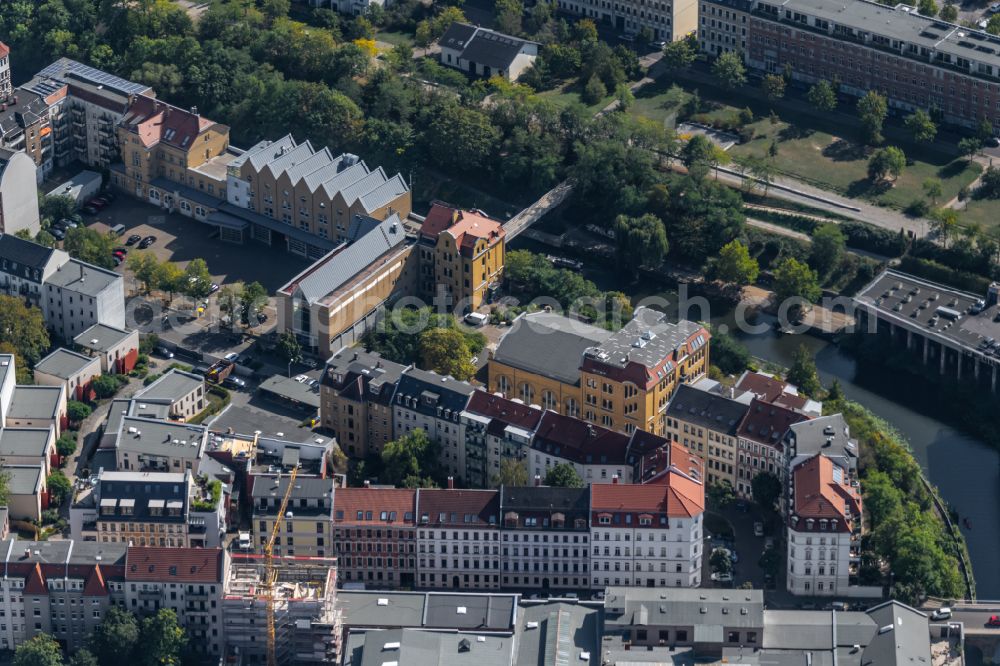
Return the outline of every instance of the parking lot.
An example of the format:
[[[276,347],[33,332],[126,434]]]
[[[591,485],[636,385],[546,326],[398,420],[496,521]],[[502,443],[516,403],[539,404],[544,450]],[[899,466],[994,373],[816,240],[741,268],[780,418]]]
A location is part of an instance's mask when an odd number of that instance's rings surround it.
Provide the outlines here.
[[[122,239],[134,234],[142,236],[154,235],[158,239],[147,251],[152,252],[159,260],[175,262],[183,266],[196,257],[204,259],[215,282],[219,284],[259,281],[271,294],[310,264],[306,259],[286,252],[284,247],[271,247],[249,240],[244,246],[220,242],[215,228],[178,214],[169,214],[150,204],[141,202],[124,193],[117,193],[117,200],[97,215],[83,218],[86,224],[100,231],[108,231],[118,223],[127,227]],[[134,288],[135,284],[126,284],[127,288]]]
[[[263,435],[286,439],[290,441],[305,441],[311,438],[311,429],[299,426],[307,416],[306,412],[297,412],[247,391],[230,390],[231,404],[207,424],[214,431],[226,431],[230,428],[235,432],[241,434],[252,434],[259,429]]]

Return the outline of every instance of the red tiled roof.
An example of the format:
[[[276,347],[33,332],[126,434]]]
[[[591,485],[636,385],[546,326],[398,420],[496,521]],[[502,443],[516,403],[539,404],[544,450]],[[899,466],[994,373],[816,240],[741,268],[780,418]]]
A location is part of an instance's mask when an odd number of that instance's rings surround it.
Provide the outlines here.
[[[504,237],[505,233],[500,222],[487,217],[479,211],[463,211],[446,205],[440,202],[434,202],[424,221],[421,226],[421,236],[436,241],[439,235],[446,231],[455,237],[457,246],[466,254],[470,253],[477,239],[488,239],[491,244],[497,239]]]
[[[532,443],[532,448],[551,455],[584,464],[625,464],[629,445],[629,435],[591,424],[579,419],[559,414],[553,411],[546,411],[542,417]]]
[[[414,524],[416,490],[403,488],[335,488],[333,493],[335,524],[366,525],[377,524],[381,525]],[[366,517],[371,511],[372,520],[364,519],[358,520],[357,515],[359,511]],[[342,510],[343,518],[337,517]],[[409,513],[409,519],[405,518]]]
[[[421,489],[417,492],[417,523],[423,525],[441,525],[475,527],[480,527],[491,524],[490,519],[493,519],[492,525],[498,525],[500,505],[498,490]],[[464,521],[467,515],[472,517],[472,523]],[[426,515],[428,519],[426,523],[422,519]]]
[[[126,567],[125,580],[130,581],[179,582],[222,582],[224,551],[219,548],[128,547],[126,558]]]
[[[143,145],[148,148],[162,142],[186,150],[192,148],[197,138],[202,132],[217,124],[211,120],[145,95],[141,95],[134,97],[125,116],[125,121],[138,135]]]
[[[738,436],[754,441],[768,444],[780,450],[782,446],[782,439],[785,433],[791,425],[808,420],[806,416],[783,407],[767,403],[755,398],[751,401],[750,407],[743,419],[738,430]]]
[[[8,56],[10,53],[10,49],[7,45],[0,41],[0,58]]]
[[[784,393],[788,385],[782,380],[762,374],[748,371],[739,380],[735,388],[742,391],[750,391],[760,399],[766,402],[772,402]]]
[[[34,567],[31,569],[26,578],[23,594],[27,596],[48,595],[48,590],[47,585],[39,563],[35,563]]]
[[[669,483],[668,469],[674,468],[691,477],[700,480],[704,478],[704,465],[701,459],[678,442],[670,442],[669,446],[646,455],[640,462],[640,468],[633,480],[634,483],[649,484],[664,484]]]
[[[100,565],[95,565],[89,574],[86,578],[83,593],[84,596],[106,596],[108,592]]]
[[[543,411],[522,403],[518,403],[486,391],[476,391],[472,395],[466,410],[492,419],[500,420],[507,424],[526,429],[533,430],[538,424],[542,417]]]
[[[841,531],[849,531],[848,508],[852,519],[861,515],[861,498],[857,489],[842,481],[838,483],[834,477],[835,466],[831,459],[821,454],[817,454],[811,458],[801,463],[793,469],[794,487],[794,507],[793,514],[801,518],[826,519],[835,521]],[[795,529],[801,529],[806,526],[800,521]]]
[[[648,485],[608,484],[592,484],[591,489],[591,504],[593,512],[640,512],[665,513],[671,517],[693,517],[702,513],[705,505],[703,485],[676,471],[670,470],[659,483]]]

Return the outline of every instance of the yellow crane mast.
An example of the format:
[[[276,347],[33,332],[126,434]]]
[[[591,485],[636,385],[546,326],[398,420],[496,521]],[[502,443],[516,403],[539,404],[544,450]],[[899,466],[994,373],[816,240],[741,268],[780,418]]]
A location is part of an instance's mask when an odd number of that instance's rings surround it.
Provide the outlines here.
[[[265,543],[263,551],[265,567],[263,581],[266,603],[268,637],[267,638],[267,666],[277,666],[276,653],[275,608],[275,600],[274,596],[277,573],[274,563],[273,548],[281,523],[281,519],[285,515],[299,467],[295,466],[288,477],[288,484],[272,527],[271,533]]]

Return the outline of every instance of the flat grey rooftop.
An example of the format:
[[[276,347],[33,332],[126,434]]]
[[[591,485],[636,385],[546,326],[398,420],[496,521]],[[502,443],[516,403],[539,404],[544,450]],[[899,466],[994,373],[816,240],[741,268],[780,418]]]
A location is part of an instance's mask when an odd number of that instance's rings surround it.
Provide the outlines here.
[[[10,495],[35,495],[38,491],[39,485],[43,477],[43,469],[41,465],[3,465],[0,469],[9,476],[7,484]]]
[[[160,400],[174,402],[188,395],[200,387],[204,387],[204,380],[201,376],[179,370],[175,368],[165,374],[147,387],[136,394],[135,398],[140,400],[155,401]]]
[[[421,627],[439,629],[498,631],[509,631],[513,629],[517,595],[510,594],[478,593],[394,592],[368,591],[356,592],[340,591],[337,603],[344,615],[344,624],[349,627]]]
[[[0,458],[8,456],[16,456],[21,457],[32,456],[45,457],[49,443],[55,437],[51,426],[47,428],[6,428],[0,429]]]
[[[114,272],[85,263],[75,259],[72,259],[58,268],[51,276],[47,282],[52,285],[57,286],[90,296],[97,296],[116,282],[122,280],[122,276]]]
[[[204,445],[207,429],[203,426],[129,416],[121,418],[117,447],[120,452],[125,452],[191,460],[200,458]]]
[[[259,390],[287,399],[297,402],[309,407],[318,409],[320,405],[320,398],[319,393],[306,383],[297,382],[293,379],[279,375],[274,375],[261,382]]]
[[[987,337],[1000,340],[1000,322],[993,321],[1000,313],[1000,307],[994,304],[975,316],[969,310],[978,299],[985,299],[985,294],[979,296],[892,270],[887,270],[855,296],[855,304],[876,310],[880,318],[904,327],[916,330],[919,334],[954,347],[962,347],[984,358],[998,359],[997,354],[985,352],[984,341]]]
[[[612,335],[609,331],[553,313],[540,312],[523,315],[517,318],[510,329],[501,338],[493,357],[497,362],[571,384],[579,384],[579,370],[584,352],[589,348],[599,345]]]
[[[7,418],[38,419],[50,419],[56,417],[59,408],[64,400],[65,390],[63,386],[42,386],[27,385],[15,387],[10,405],[7,412]]]
[[[426,595],[422,593],[359,591],[337,591],[337,607],[342,611],[344,624],[348,627],[422,627]]]
[[[638,363],[651,370],[659,365],[690,338],[700,330],[701,326],[693,322],[683,320],[675,324],[666,320],[666,314],[644,307],[640,307],[635,310],[633,318],[620,330],[612,334],[597,346],[590,354],[603,363],[623,368],[630,363]],[[695,341],[696,348],[708,343],[707,335]]]
[[[74,338],[74,343],[82,347],[99,351],[105,352],[116,346],[129,337],[136,333],[133,331],[128,331],[114,327],[99,323],[87,329]]]
[[[598,666],[601,662],[601,609],[577,604],[555,602],[542,604],[522,603],[518,610],[518,645],[515,666],[533,666],[556,663],[555,658],[556,654],[568,654],[570,662],[586,666]]]
[[[58,348],[36,364],[34,371],[54,376],[64,380],[68,380],[87,368],[96,364],[99,373],[99,359],[90,357],[62,348]]]
[[[616,628],[635,625],[674,625],[700,627],[704,629],[719,627],[761,627],[763,623],[763,594],[761,590],[661,588],[609,587],[606,592],[605,603],[605,632],[612,631]]]
[[[506,635],[425,631],[413,629],[390,629],[365,632],[362,640],[349,642],[351,648],[347,662],[355,666],[386,666],[393,664],[404,666],[508,666],[512,663],[515,641],[514,636]]]

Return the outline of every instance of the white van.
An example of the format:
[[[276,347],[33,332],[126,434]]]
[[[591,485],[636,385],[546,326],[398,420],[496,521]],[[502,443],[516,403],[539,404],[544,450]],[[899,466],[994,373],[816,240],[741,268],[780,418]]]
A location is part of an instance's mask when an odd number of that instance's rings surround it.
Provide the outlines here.
[[[124,224],[115,224],[111,229],[111,233],[116,234],[114,235],[120,236],[124,234],[126,228]]]
[[[476,327],[482,326],[487,323],[488,317],[482,313],[472,312],[465,315],[464,320],[468,325]]]

